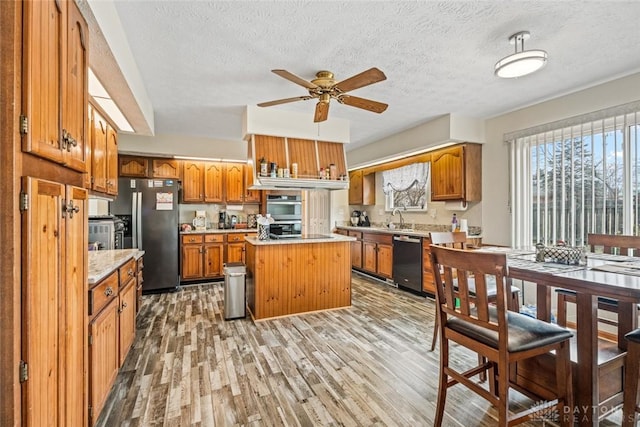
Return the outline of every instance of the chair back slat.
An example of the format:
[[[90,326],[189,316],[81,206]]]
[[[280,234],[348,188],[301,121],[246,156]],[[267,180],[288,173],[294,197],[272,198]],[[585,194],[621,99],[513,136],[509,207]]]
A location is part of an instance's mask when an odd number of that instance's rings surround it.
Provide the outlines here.
[[[430,232],[430,239],[432,244],[449,247],[454,247],[460,249],[466,249],[467,236],[466,232]]]
[[[440,312],[443,317],[442,324],[446,324],[447,316],[454,316],[471,323],[491,330],[501,332],[501,337],[507,337],[508,327],[506,320],[507,300],[510,290],[507,278],[506,254],[477,252],[439,246],[431,244],[431,257],[437,294],[437,301],[440,307]],[[490,303],[487,293],[487,281],[492,275],[495,280],[497,291],[497,296],[495,300],[497,317],[491,318],[489,307]],[[472,276],[475,283],[475,292],[470,292],[469,281]],[[457,286],[452,286],[453,280],[457,275]],[[458,303],[456,308],[456,299]]]
[[[624,235],[592,234],[588,234],[587,239],[589,250],[592,252],[596,252],[598,247],[602,247],[605,254],[615,254],[640,257],[640,236]]]

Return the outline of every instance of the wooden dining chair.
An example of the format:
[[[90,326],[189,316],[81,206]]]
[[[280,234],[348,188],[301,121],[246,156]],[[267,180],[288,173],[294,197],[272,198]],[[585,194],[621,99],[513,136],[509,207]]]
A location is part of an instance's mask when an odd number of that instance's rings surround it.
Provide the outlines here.
[[[569,344],[572,333],[566,329],[507,309],[510,290],[507,274],[506,254],[463,250],[432,245],[430,253],[436,286],[441,343],[440,348],[440,373],[438,395],[434,425],[438,427],[442,424],[448,388],[458,384],[464,385],[498,408],[498,426],[509,426],[521,423],[535,416],[538,410],[547,412],[552,406],[557,410],[561,426],[571,425],[573,404]],[[532,395],[511,382],[510,370],[516,362],[552,352],[555,351],[556,398],[542,409],[537,407],[516,413],[510,413],[508,403],[509,388],[516,389],[526,394]],[[458,347],[450,347],[450,340],[484,357],[479,365],[466,370],[456,361],[454,365],[465,371],[458,370],[448,364],[450,356]],[[489,390],[471,378],[483,372],[488,373],[494,384]],[[487,291],[490,276],[496,284],[497,291],[495,300],[491,303]],[[470,276],[474,278],[475,291],[471,292]],[[458,286],[451,286],[456,275]]]
[[[627,342],[627,351],[625,363],[625,370],[623,397],[623,414],[622,427],[637,427],[637,414],[640,410],[638,403],[638,387],[640,371],[640,329],[637,329],[625,335]]]
[[[598,247],[602,247],[603,253],[608,254],[614,254],[640,257],[640,236],[622,235],[592,234],[588,234],[587,239],[587,245],[589,252],[596,252]],[[557,297],[557,323],[562,326],[567,326],[567,303],[576,303],[576,295],[575,291],[563,289],[556,289]],[[618,302],[614,299],[603,297],[598,297],[598,309],[610,312],[618,313]],[[615,320],[599,317],[598,321],[602,323],[617,326],[617,322]]]
[[[430,232],[430,238],[431,244],[446,247],[461,249],[466,249],[467,236],[465,232]],[[509,305],[509,309],[514,311],[519,312],[520,307],[519,303],[520,299],[520,289],[515,286],[511,286],[511,290]],[[432,340],[431,351],[434,351],[437,342],[438,332],[438,320],[439,318],[436,313],[433,335]],[[495,300],[497,294],[495,284],[489,284],[488,294],[491,301]],[[473,282],[472,284],[471,290],[473,293]],[[509,278],[509,284],[511,285],[511,282]]]

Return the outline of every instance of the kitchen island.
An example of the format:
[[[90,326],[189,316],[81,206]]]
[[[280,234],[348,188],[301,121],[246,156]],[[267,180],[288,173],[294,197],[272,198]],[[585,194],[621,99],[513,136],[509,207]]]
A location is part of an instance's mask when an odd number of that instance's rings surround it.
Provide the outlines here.
[[[347,307],[351,306],[351,276],[350,243],[355,238],[334,234],[323,236],[312,236],[274,240],[260,240],[254,237],[247,237],[246,263],[247,273],[247,304],[254,320],[259,320],[314,311]]]

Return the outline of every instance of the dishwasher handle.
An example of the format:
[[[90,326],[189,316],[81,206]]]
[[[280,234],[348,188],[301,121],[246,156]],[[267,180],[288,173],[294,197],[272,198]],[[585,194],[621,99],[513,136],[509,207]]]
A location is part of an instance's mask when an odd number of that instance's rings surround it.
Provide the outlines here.
[[[421,243],[421,239],[417,238],[413,238],[405,236],[394,236],[393,239],[394,241],[398,241],[412,243]]]

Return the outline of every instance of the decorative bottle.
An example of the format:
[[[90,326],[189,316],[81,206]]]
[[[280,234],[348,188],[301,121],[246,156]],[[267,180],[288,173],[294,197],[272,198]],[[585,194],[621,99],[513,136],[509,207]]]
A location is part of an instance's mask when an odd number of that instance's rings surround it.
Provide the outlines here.
[[[458,227],[458,221],[456,213],[454,213],[452,218],[451,227],[452,232],[453,232],[457,231]]]

